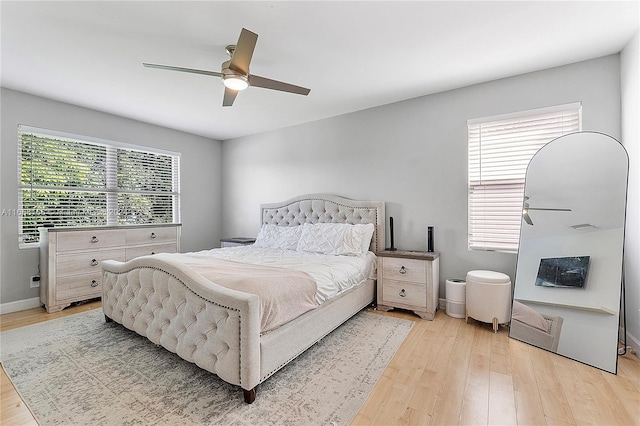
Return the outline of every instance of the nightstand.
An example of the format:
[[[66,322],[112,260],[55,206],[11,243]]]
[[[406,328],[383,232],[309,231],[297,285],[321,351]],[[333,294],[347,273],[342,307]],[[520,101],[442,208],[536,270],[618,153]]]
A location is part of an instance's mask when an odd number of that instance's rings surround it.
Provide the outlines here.
[[[433,320],[439,301],[439,253],[435,252],[409,251],[387,251],[377,252],[377,310],[386,311],[395,308],[409,309],[424,319]]]
[[[255,238],[243,237],[235,237],[231,238],[221,238],[220,243],[222,248],[227,247],[250,245],[254,244],[256,240]]]

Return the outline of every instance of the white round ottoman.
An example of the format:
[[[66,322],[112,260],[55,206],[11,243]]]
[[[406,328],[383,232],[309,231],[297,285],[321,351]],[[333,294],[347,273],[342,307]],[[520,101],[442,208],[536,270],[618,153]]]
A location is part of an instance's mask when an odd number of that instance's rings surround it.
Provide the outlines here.
[[[466,280],[466,311],[465,322],[469,317],[482,322],[492,323],[493,327],[493,331],[497,333],[499,324],[505,324],[509,322],[511,313],[511,282],[509,277],[505,274],[497,272],[484,270],[475,270],[467,273]]]

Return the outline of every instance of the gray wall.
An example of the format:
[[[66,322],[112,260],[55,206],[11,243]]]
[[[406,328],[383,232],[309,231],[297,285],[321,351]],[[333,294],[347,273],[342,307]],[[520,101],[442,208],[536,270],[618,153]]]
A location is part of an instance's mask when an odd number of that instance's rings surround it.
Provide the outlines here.
[[[464,278],[470,269],[489,269],[507,273],[513,281],[516,259],[513,254],[467,250],[467,119],[578,101],[583,103],[583,129],[599,131],[620,139],[620,55],[611,56],[476,85],[257,135],[225,141],[222,148],[223,224],[225,236],[256,236],[260,226],[258,209],[259,203],[284,200],[299,194],[319,192],[335,193],[349,198],[382,200],[386,202],[387,216],[393,216],[395,222],[396,246],[403,249],[426,249],[426,226],[435,226],[435,249],[440,252],[440,298],[444,297],[444,285],[447,278]]]
[[[17,125],[21,124],[121,142],[181,152],[182,230],[181,251],[194,251],[218,246],[221,226],[221,142],[99,112],[2,88],[1,96],[1,182],[0,205],[1,209],[17,209]],[[29,277],[38,273],[38,249],[18,250],[18,217],[1,216],[1,253],[0,304],[39,297],[38,289],[29,288]]]
[[[622,142],[627,150],[630,161],[625,248],[626,304],[628,344],[632,345],[636,353],[640,353],[640,119],[640,68],[639,64],[640,49],[639,32],[634,37],[621,53],[621,69],[622,83],[621,87],[622,99]]]

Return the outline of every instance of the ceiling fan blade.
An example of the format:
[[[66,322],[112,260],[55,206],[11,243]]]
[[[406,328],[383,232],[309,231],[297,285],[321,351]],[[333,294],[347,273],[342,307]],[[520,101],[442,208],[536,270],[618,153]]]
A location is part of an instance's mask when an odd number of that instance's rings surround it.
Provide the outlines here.
[[[307,96],[310,92],[310,89],[274,80],[254,75],[250,75],[249,80],[250,86],[254,87],[258,87],[275,90],[291,93],[303,95]]]
[[[244,28],[243,28],[230,61],[229,68],[245,75],[249,74],[249,67],[257,40],[258,35]]]
[[[225,86],[223,102],[222,106],[224,107],[228,106],[232,106],[235,99],[238,93],[238,91],[233,90],[226,87]]]
[[[211,76],[221,77],[224,75],[219,72],[209,71],[196,69],[177,67],[173,66],[161,65],[157,64],[143,63],[143,67],[152,68],[182,72],[199,74]]]
[[[569,212],[573,210],[566,208],[542,208],[528,207],[529,210],[546,211],[560,211]]]

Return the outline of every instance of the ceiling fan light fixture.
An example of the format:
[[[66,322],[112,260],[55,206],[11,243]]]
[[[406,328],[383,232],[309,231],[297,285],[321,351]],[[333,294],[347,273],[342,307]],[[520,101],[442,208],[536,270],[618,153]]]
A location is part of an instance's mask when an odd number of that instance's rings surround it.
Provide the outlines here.
[[[247,89],[249,86],[248,78],[246,76],[237,74],[226,74],[222,77],[222,81],[225,87],[232,90],[239,91]]]

